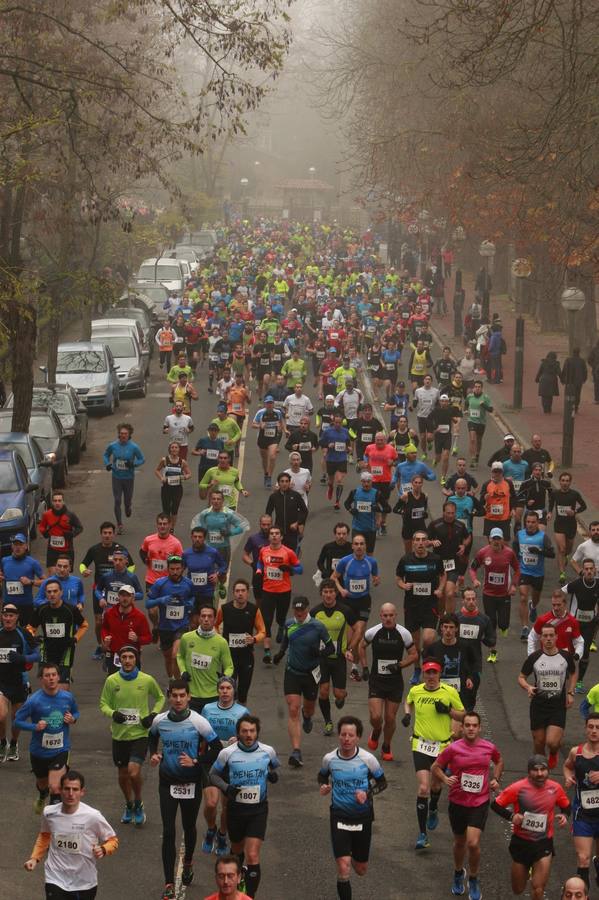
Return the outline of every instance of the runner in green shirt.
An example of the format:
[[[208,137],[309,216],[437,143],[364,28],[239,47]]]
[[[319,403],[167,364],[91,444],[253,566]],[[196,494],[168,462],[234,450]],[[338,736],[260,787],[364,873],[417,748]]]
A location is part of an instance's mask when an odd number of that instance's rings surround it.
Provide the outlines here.
[[[119,652],[121,668],[106,679],[99,702],[100,711],[112,720],[112,750],[113,760],[118,770],[118,782],[127,804],[120,820],[124,824],[144,825],[146,818],[142,796],[142,781],[141,768],[146,755],[148,742],[148,731],[156,714],[161,711],[166,697],[155,679],[138,668],[139,656],[136,647],[125,645]]]
[[[189,682],[191,698],[190,707],[200,714],[206,703],[218,701],[218,680],[223,675],[232,676],[234,667],[227,640],[217,633],[215,629],[216,610],[208,603],[199,609],[199,627],[194,631],[182,635],[177,656],[177,663],[183,679]]]
[[[232,510],[236,510],[239,491],[245,497],[249,496],[249,492],[244,489],[240,480],[238,468],[231,466],[229,454],[225,451],[219,451],[217,466],[209,468],[204,474],[199,484],[200,495],[203,500],[214,489],[220,490],[223,495],[226,507]]]
[[[299,349],[292,350],[292,357],[285,362],[281,369],[281,373],[286,379],[286,386],[292,390],[295,388],[296,383],[304,384],[307,376],[307,369],[305,361],[299,357]]]
[[[470,464],[473,469],[478,464],[483,438],[486,426],[486,418],[487,412],[492,412],[493,408],[490,397],[483,390],[483,382],[477,379],[473,385],[473,392],[466,397],[464,403],[465,413],[467,420],[467,426],[469,434]]]
[[[235,419],[230,416],[227,411],[227,403],[220,401],[217,407],[217,416],[211,421],[219,428],[217,438],[223,440],[225,444],[225,448],[232,457],[236,444],[241,440],[241,430]]]

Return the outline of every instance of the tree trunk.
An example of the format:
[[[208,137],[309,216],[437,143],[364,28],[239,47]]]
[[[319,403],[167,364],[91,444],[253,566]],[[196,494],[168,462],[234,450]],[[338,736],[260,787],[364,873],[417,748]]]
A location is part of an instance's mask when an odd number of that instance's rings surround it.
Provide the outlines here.
[[[36,306],[32,301],[21,302],[15,297],[6,314],[6,321],[9,337],[12,377],[12,387],[14,399],[11,431],[20,432],[28,432],[31,412],[33,384],[33,362],[35,358],[37,327],[37,313]]]
[[[50,308],[50,314],[47,331],[47,381],[52,384],[56,382],[56,375],[58,347],[60,339],[61,320],[62,318],[58,298],[52,296]]]

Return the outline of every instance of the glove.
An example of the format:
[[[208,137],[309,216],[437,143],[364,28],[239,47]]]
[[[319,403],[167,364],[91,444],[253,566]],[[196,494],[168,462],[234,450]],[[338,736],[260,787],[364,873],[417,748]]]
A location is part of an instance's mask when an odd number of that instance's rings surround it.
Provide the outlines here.
[[[440,700],[435,700],[435,708],[438,713],[443,714],[448,714],[450,711],[450,706],[446,704]]]
[[[142,726],[149,729],[153,723],[157,713],[149,713],[148,715],[143,717],[140,721]]]
[[[115,710],[112,715],[113,721],[118,724],[122,724],[126,722],[126,717],[123,713],[118,710]]]
[[[107,464],[105,468],[106,468],[106,471],[112,471],[112,464]]]
[[[366,682],[369,678],[370,673],[369,670],[368,666],[364,666],[362,669],[362,680]]]
[[[181,679],[188,683],[191,681],[191,677],[189,673],[188,672],[185,672],[181,673]]]
[[[285,654],[280,651],[278,653],[273,656],[272,661],[274,665],[279,665]]]
[[[26,657],[21,653],[15,650],[10,650],[8,656],[9,662],[13,664],[24,665],[26,662]]]
[[[402,717],[401,722],[402,725],[407,728],[411,723],[411,713],[407,713]]]
[[[388,665],[387,670],[390,674],[395,674],[399,673],[400,669],[400,666],[398,662]]]
[[[291,568],[292,567],[287,564],[279,564],[278,568],[283,572],[289,573],[291,572]]]
[[[126,461],[127,469],[132,470],[135,468],[135,465],[133,460],[128,460]]]
[[[270,783],[274,784],[278,782],[278,774],[277,772],[273,770],[269,770],[267,774],[267,779]]]
[[[230,800],[235,800],[237,795],[239,791],[238,787],[232,785],[228,785],[226,791],[226,795]]]

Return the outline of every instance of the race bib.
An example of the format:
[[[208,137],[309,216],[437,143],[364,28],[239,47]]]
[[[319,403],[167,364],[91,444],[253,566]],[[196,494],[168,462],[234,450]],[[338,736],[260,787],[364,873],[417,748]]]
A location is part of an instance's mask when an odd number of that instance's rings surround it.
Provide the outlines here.
[[[140,725],[140,714],[138,709],[130,708],[123,708],[118,711],[126,717],[126,721],[121,724],[128,725]]]
[[[73,854],[80,854],[82,851],[83,835],[83,831],[74,831],[66,834],[55,833],[53,836],[53,843],[55,850],[57,850]]]
[[[464,792],[473,793],[480,793],[483,786],[484,776],[481,774],[475,775],[462,772],[460,779],[460,786]]]
[[[115,652],[113,656],[113,665],[118,668],[121,668],[122,666],[120,659],[120,656],[118,652]]]
[[[332,559],[331,562],[331,570],[334,571],[336,570],[336,567],[339,561],[339,559]]]
[[[540,520],[542,520],[545,514],[545,510],[543,509],[537,509],[535,511]]]
[[[6,581],[6,593],[11,596],[24,594],[24,585],[19,581]]]
[[[363,829],[363,823],[348,823],[340,821],[337,821],[337,829],[350,832],[361,832]]]
[[[386,675],[397,674],[394,672],[390,671],[390,666],[397,666],[397,660],[387,660],[379,659],[377,666],[377,671],[379,675]]]
[[[425,514],[425,509],[422,507],[418,507],[420,508],[416,508],[412,509],[411,516],[412,519],[418,519],[423,518]]]
[[[449,424],[440,424],[437,429],[438,433],[448,433],[450,428]]]
[[[431,596],[431,583],[414,583],[412,591],[414,595],[419,596]]]
[[[441,682],[445,685],[452,687],[459,691],[461,686],[461,679],[454,677],[448,677],[448,678],[441,676]]]
[[[50,547],[57,549],[65,548],[66,544],[65,536],[60,535],[50,535],[49,543]]]
[[[170,604],[166,606],[165,618],[168,620],[175,620],[175,621],[183,619],[185,610],[183,605],[170,605]]]
[[[460,637],[466,639],[477,639],[479,635],[480,627],[478,624],[460,623],[460,627],[459,632]]]
[[[445,559],[447,560],[443,560],[443,566],[445,571],[451,571],[455,570],[455,560],[453,559]]]
[[[581,790],[581,805],[583,809],[588,809],[595,810],[599,809],[599,787],[594,789],[586,790]]]
[[[126,460],[122,459],[117,459],[116,462],[116,469],[121,471],[129,469],[128,468],[128,464]]]
[[[505,582],[505,573],[489,572],[488,575],[488,580],[489,584],[497,586],[503,585]]]
[[[208,448],[206,451],[206,458],[212,460],[217,459],[218,457],[219,450],[218,449]]]
[[[349,589],[350,593],[364,593],[367,589],[367,579],[350,579],[349,584]]]
[[[237,402],[233,402],[232,404],[232,408],[233,412],[240,412],[243,410],[243,406],[241,403]]]
[[[300,442],[298,446],[300,452],[306,452],[310,451],[312,446],[311,443],[307,442]]]
[[[518,493],[520,490],[522,482],[517,480],[512,480],[513,486],[516,493]]]
[[[58,639],[65,637],[65,623],[50,623],[45,626],[45,633],[47,638],[51,638]]]
[[[558,505],[557,507],[557,511],[558,515],[564,517],[568,516],[572,509],[571,507]]]
[[[181,476],[177,475],[170,475],[172,476],[167,476],[166,481],[169,486],[179,486],[181,483]]]
[[[222,493],[224,497],[231,496],[233,490],[232,486],[228,485],[221,485],[220,487],[221,493]]]
[[[365,501],[358,501],[356,504],[356,508],[358,512],[366,513],[370,513],[372,508],[372,503]]]
[[[266,575],[267,579],[274,581],[282,581],[284,573],[278,568],[270,566],[266,566]]]
[[[312,671],[312,675],[317,685],[318,683],[319,685],[321,678],[321,673],[320,666],[316,666]]]
[[[560,682],[557,676],[540,676],[538,683],[538,687],[541,692],[549,693],[553,693],[561,691],[561,687]]]
[[[113,606],[118,603],[118,592],[113,590],[106,592],[105,597],[106,601],[108,605]]]
[[[210,666],[212,662],[212,657],[208,655],[204,654],[192,653],[191,658],[192,667],[198,669],[203,670],[207,670]]]
[[[401,486],[401,492],[406,493],[410,493],[413,491],[413,487],[411,482],[407,483],[403,483]]]
[[[245,786],[240,788],[235,798],[235,802],[245,804],[257,804],[260,800],[260,788],[257,784],[252,786]]]
[[[167,570],[167,564],[166,560],[162,559],[153,559],[151,562],[151,567],[154,572],[163,572]]]
[[[208,544],[224,544],[224,537],[220,531],[208,531]]]
[[[334,448],[335,452],[345,452],[346,450],[346,442],[337,441],[335,442],[334,443]]]
[[[480,419],[480,409],[470,409],[469,412],[469,417],[472,419]]]
[[[64,745],[64,732],[59,732],[54,734],[46,733],[42,734],[42,748],[50,750],[61,750]]]
[[[265,427],[264,430],[264,435],[267,437],[275,437],[276,433],[276,427]]]
[[[540,834],[546,832],[547,820],[547,814],[540,813],[524,812],[521,828],[532,833]]]
[[[239,649],[247,647],[246,640],[246,633],[230,633],[228,641],[229,647],[233,649]]]
[[[194,783],[187,783],[185,784],[172,784],[170,787],[170,795],[175,799],[187,800],[195,798],[196,784]]]
[[[594,620],[595,616],[594,610],[584,610],[578,609],[576,613],[576,617],[578,621],[583,622],[590,622]]]
[[[0,664],[9,664],[10,660],[9,659],[9,653],[15,648],[0,648]]]
[[[524,565],[530,566],[534,566],[539,562],[539,557],[534,553],[523,550],[522,553],[522,561]]]
[[[214,353],[210,353],[209,356],[209,362],[216,363],[218,363],[220,359],[219,354]]]
[[[503,507],[502,504],[491,504],[490,509],[490,514],[493,515],[502,515],[503,511]]]
[[[361,442],[365,444],[369,444],[372,443],[373,439],[373,434],[371,433],[365,433],[363,432],[361,436]],[[382,474],[382,470],[381,468],[381,473],[379,474]]]
[[[191,572],[191,581],[194,586],[206,586],[208,582],[208,572]]]
[[[428,756],[438,756],[440,751],[440,742],[434,741],[427,741],[421,738],[418,738],[416,744],[416,752],[418,752]]]

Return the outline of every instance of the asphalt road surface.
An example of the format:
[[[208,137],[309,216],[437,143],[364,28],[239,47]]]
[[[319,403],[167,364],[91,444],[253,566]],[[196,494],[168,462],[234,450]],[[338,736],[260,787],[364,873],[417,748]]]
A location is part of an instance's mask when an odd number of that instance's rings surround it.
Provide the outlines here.
[[[280,782],[270,788],[270,814],[262,861],[263,876],[259,896],[265,900],[331,900],[336,896],[335,873],[328,835],[328,800],[319,796],[316,774],[323,754],[334,747],[335,738],[322,735],[322,721],[317,708],[314,732],[303,740],[304,768],[298,771],[287,768],[286,704],[282,693],[283,667],[264,668],[260,648],[248,706],[263,720],[262,739],[277,748],[282,764]],[[88,783],[87,801],[102,811],[118,832],[120,846],[117,854],[99,862],[99,897],[159,898],[163,884],[160,850],[161,832],[156,771],[145,765],[145,804],[148,820],[142,829],[119,825],[123,804],[112,762],[109,721],[97,710],[103,678],[99,663],[90,660],[95,645],[92,626],[77,652],[74,689],[82,717],[73,730],[71,765],[85,773]],[[407,731],[399,726],[394,743],[395,761],[384,766],[390,788],[376,800],[376,812],[369,872],[364,880],[353,877],[354,898],[385,900],[412,897],[435,899],[449,896],[452,872],[451,835],[446,814],[446,792],[442,795],[440,827],[430,835],[432,849],[417,856],[413,848],[417,830],[415,805],[416,787]],[[136,477],[133,517],[127,521],[123,541],[136,557],[143,537],[154,530],[154,517],[160,510],[159,483],[152,470],[167,446],[160,427],[168,410],[168,388],[154,358],[147,399],[126,400],[113,418],[92,419],[87,452],[80,465],[72,469],[66,494],[67,504],[81,517],[85,532],[77,539],[77,565],[88,546],[98,540],[98,523],[113,518],[110,479],[100,460],[106,443],[114,438],[118,420],[130,422],[147,461]],[[486,736],[495,741],[506,758],[504,785],[524,775],[531,748],[526,697],[515,682],[524,654],[515,613],[509,638],[500,640],[498,665],[484,667],[479,705]],[[40,820],[31,810],[36,794],[27,754],[28,736],[21,735],[21,761],[0,766],[3,834],[0,858],[0,895],[15,900],[43,897],[42,865],[31,875],[21,868],[34,843]],[[310,515],[302,548],[304,575],[294,577],[294,590],[318,599],[311,577],[320,546],[332,538],[333,524],[348,515],[335,513],[323,487],[316,483],[310,496]],[[486,900],[509,896],[509,827],[491,812],[482,844],[481,882]],[[399,517],[392,516],[387,537],[378,540],[375,554],[381,567],[381,586],[375,589],[371,624],[378,621],[377,610],[384,601],[402,602],[393,577],[401,549]],[[254,434],[250,429],[244,448],[243,481],[251,496],[240,501],[240,510],[254,526],[267,501]],[[558,897],[560,880],[577,870],[570,835],[562,831],[556,838],[557,853],[547,896]],[[199,899],[212,891],[214,857],[205,857],[197,847],[195,882],[178,896]],[[196,381],[201,393],[193,411],[197,437],[202,434],[217,402],[207,391],[207,371],[202,368]],[[187,482],[176,534],[188,545],[188,525],[193,515],[206,505],[197,496],[195,480]],[[350,694],[344,711],[364,718],[367,735],[367,685],[350,683]],[[161,655],[154,645],[144,651],[144,668],[166,684]],[[502,433],[493,421],[487,428],[482,458],[486,459],[502,442]],[[567,748],[582,739],[581,719],[576,711],[569,712]],[[440,491],[437,484],[425,485],[435,515],[440,513]],[[231,575],[249,575],[237,543]],[[544,598],[548,597],[557,577],[555,562],[549,561]],[[33,545],[33,554],[44,560],[44,543],[39,538]],[[587,685],[596,682],[597,662],[593,655]],[[355,471],[347,477],[349,486],[357,483]],[[205,826],[200,814],[198,822],[200,836]],[[86,607],[92,625],[91,600]],[[461,447],[465,450],[465,426]],[[487,472],[481,468],[479,482]]]

